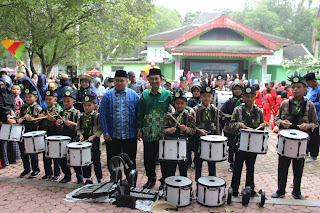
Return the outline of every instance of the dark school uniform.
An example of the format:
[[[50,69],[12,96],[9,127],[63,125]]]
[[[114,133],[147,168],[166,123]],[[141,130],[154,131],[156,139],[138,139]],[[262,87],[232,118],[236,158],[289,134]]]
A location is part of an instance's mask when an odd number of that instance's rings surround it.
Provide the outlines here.
[[[253,153],[245,152],[240,150],[236,150],[235,157],[231,186],[235,194],[237,194],[239,187],[241,178],[241,174],[244,162],[245,162],[247,170],[246,177],[246,181],[245,186],[250,186],[252,190],[252,193],[254,193],[254,165],[256,160],[257,154]],[[248,127],[255,129],[262,123],[264,123],[263,116],[263,111],[255,105],[252,105],[250,112],[247,111],[244,103],[234,109],[230,123],[230,127],[238,132],[240,128],[239,124],[244,123]]]
[[[177,138],[186,139],[191,136],[194,135],[196,130],[195,121],[193,117],[189,115],[188,111],[185,111],[181,117],[180,124],[186,126],[186,130],[184,133],[177,125],[176,129],[176,133],[172,134],[169,132],[171,128],[176,126],[176,122],[168,115],[165,120],[163,132],[167,137],[171,137]],[[167,160],[167,176],[175,176],[176,166],[179,165],[179,168],[180,176],[184,176],[187,177],[188,162],[188,158],[186,161],[171,160]],[[182,112],[178,112],[172,115],[172,116],[177,119],[181,113]]]
[[[96,137],[92,142],[91,140],[92,146],[91,150],[92,152],[92,157],[94,168],[95,174],[98,180],[98,181],[102,179],[102,171],[100,158],[101,154],[100,147],[100,137],[102,133],[101,127],[100,124],[99,115],[96,111],[92,111],[88,116],[85,112],[81,114],[77,124],[77,131],[78,135],[82,134],[84,138],[84,140],[87,140],[90,136],[95,135]],[[90,165],[83,168],[84,176],[84,178],[90,178],[91,176],[91,165]]]

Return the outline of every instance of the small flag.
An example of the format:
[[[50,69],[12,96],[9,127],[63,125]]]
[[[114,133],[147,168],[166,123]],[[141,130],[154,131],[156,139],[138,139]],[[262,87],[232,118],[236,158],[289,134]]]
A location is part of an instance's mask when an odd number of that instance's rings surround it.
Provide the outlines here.
[[[9,40],[2,40],[1,43],[3,46],[19,60],[20,60],[22,54],[25,49],[26,45],[24,41],[22,41],[7,39]]]

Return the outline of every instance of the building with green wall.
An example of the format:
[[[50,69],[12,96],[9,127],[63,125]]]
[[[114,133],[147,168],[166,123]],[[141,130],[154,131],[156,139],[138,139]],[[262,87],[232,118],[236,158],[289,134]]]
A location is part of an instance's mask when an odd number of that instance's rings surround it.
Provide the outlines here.
[[[152,35],[146,38],[146,48],[133,58],[120,58],[116,61],[112,61],[104,64],[103,68],[104,72],[104,76],[113,76],[116,69],[124,69],[128,71],[134,71],[137,75],[144,72],[144,66],[153,62],[160,67],[165,77],[171,80],[178,79],[183,73],[189,71],[199,76],[200,72],[214,75],[219,73],[223,73],[232,75],[238,73],[241,77],[244,73],[247,79],[256,79],[259,81],[275,80],[279,81],[287,79],[287,70],[283,68],[282,63],[286,59],[291,60],[300,56],[303,57],[310,53],[303,44],[297,44],[292,40],[262,32],[256,31],[234,20],[220,12],[215,12],[211,13],[200,13],[191,24],[167,31]]]

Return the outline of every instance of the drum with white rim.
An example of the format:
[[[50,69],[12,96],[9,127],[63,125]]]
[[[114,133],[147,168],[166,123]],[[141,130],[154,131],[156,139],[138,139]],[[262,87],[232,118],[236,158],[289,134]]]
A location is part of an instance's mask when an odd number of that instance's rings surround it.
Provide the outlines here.
[[[5,123],[1,124],[0,136],[0,140],[8,141],[19,142],[20,142],[24,133],[25,129],[24,125],[18,124],[3,124]]]
[[[46,140],[46,147],[45,156],[48,158],[63,158],[67,157],[67,144],[69,144],[71,139],[67,136],[58,135],[54,136],[48,136]]]
[[[165,200],[170,202],[176,206],[178,207],[182,207],[187,206],[191,204],[192,194],[192,182],[189,178],[181,176],[172,176],[165,179],[165,190],[164,192]]]
[[[309,134],[300,130],[292,129],[287,129],[285,130],[281,130],[278,134],[278,147],[277,151],[279,155],[291,158],[303,158],[306,156],[307,152],[307,143],[309,138]]]
[[[224,179],[212,176],[209,176],[205,177],[200,177],[197,182],[197,202],[201,204],[202,205],[211,207],[224,205],[223,204],[225,203],[226,193],[226,183]]]
[[[73,143],[69,143],[67,146],[67,161],[69,166],[76,167],[81,167],[90,165],[92,162],[91,154],[91,150],[92,144],[87,142],[82,143],[74,142]]]
[[[159,141],[159,159],[164,160],[177,160],[182,161],[186,160],[187,148],[187,142],[186,138],[168,137]]]
[[[200,157],[204,160],[218,162],[225,161],[227,158],[227,141],[228,141],[227,137],[218,135],[205,135],[207,136],[202,136],[200,137],[201,141],[201,153]]]
[[[45,145],[46,135],[46,131],[31,131],[33,132],[24,133],[23,136],[23,140],[26,154],[31,154],[40,153],[44,151],[45,151]]]
[[[250,129],[241,129],[240,131],[240,135],[239,150],[252,153],[262,154],[266,154],[268,149],[268,138],[269,136],[267,131]]]
[[[223,91],[215,90],[215,104],[218,109],[221,109],[223,105],[228,99],[233,97],[233,95],[232,91]]]

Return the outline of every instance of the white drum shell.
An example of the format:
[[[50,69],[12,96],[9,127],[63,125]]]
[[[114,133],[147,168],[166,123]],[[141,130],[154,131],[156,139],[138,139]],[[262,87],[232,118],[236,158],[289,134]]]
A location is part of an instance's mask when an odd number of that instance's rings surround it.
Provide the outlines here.
[[[165,182],[166,184],[164,193],[165,197],[165,200],[170,202],[176,206],[178,207],[182,207],[190,205],[191,203],[192,181],[188,178],[181,176],[173,176],[166,178]],[[181,186],[179,186],[168,183],[177,180],[181,180],[187,184],[185,184]]]
[[[221,109],[223,105],[227,100],[233,96],[232,91],[221,91],[217,90],[216,89],[215,94],[216,105],[218,109]]]
[[[22,137],[22,136],[24,133],[25,128],[23,125],[19,124],[3,124],[1,125],[0,136],[0,140],[9,141],[21,141]]]
[[[78,142],[73,142],[75,143],[69,143],[67,146],[67,157],[68,165],[74,167],[78,167],[87,166],[91,164],[92,162],[91,154],[91,150],[92,144],[90,143],[84,143],[80,145],[78,145]]]
[[[213,207],[222,205],[225,203],[226,193],[226,184],[224,180],[220,178],[211,176],[207,176],[209,177],[202,177],[198,179],[197,186],[197,202],[205,206]],[[216,181],[220,183],[213,185],[212,185],[201,183],[203,179],[206,179]]]
[[[252,153],[262,154],[266,154],[268,149],[268,145],[267,147],[268,141],[268,132],[259,130],[241,129],[240,132],[240,137],[239,150]]]
[[[308,139],[309,137],[307,133],[297,130],[287,129],[289,130],[281,130],[278,135],[279,135],[278,142],[278,147],[277,151],[279,155],[291,158],[304,158],[307,154],[307,145]],[[303,138],[300,137],[295,139],[293,138],[289,138],[286,133],[293,133],[298,134],[303,136]],[[299,145],[300,142],[300,147]]]
[[[159,141],[159,159],[164,160],[179,160],[183,161],[186,160],[187,148],[187,144],[186,139],[164,139]],[[179,146],[178,144],[179,142]]]
[[[201,139],[201,153],[200,157],[204,160],[218,162],[225,161],[227,158],[227,138],[223,136],[215,135],[209,135],[205,136],[202,136]],[[204,138],[208,138],[210,137],[216,138],[220,141],[214,140],[215,141],[210,141]]]
[[[26,133],[23,136],[23,140],[26,154],[33,154],[40,153],[44,151],[45,151],[45,145],[46,135],[46,131],[34,131]]]
[[[51,136],[47,137],[45,156],[48,158],[66,158],[67,156],[67,144],[71,143],[70,142],[70,137],[66,136]]]

